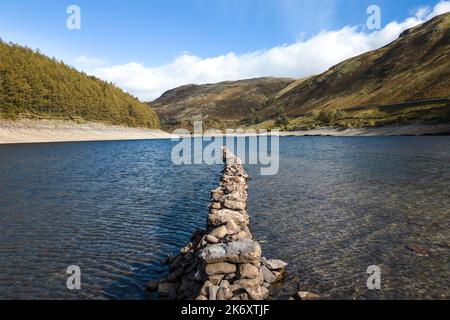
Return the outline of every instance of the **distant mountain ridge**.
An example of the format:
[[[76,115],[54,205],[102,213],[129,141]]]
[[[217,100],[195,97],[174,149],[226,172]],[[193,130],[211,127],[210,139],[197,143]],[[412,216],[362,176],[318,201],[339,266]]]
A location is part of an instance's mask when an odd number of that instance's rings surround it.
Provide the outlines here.
[[[0,41],[0,118],[15,119],[22,118],[71,120],[81,122],[96,122],[133,127],[159,128],[159,119],[155,112],[145,104],[113,85],[79,72],[63,63],[21,46]]]
[[[195,115],[205,119],[214,119],[209,125],[235,126],[239,125],[260,128],[283,127],[288,130],[302,129],[324,125],[330,125],[346,127],[360,127],[419,121],[433,123],[450,121],[450,13],[446,13],[410,30],[404,31],[397,40],[381,48],[344,61],[319,75],[299,80],[270,78],[271,88],[261,95],[251,95],[259,90],[262,79],[255,79],[200,86],[186,86],[169,91],[152,103],[166,126],[182,125]],[[236,94],[227,94],[229,87],[233,87]]]

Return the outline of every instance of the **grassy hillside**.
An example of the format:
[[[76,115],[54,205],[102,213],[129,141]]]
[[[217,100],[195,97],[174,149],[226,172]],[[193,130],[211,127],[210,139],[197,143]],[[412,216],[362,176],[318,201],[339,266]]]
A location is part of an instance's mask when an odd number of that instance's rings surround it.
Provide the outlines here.
[[[347,60],[331,68],[322,74],[299,80],[267,78],[230,82],[201,86],[187,86],[169,91],[153,103],[156,110],[166,124],[175,127],[179,126],[188,127],[186,123],[196,116],[207,120],[207,127],[214,127],[218,128],[239,126],[255,128],[282,128],[286,130],[299,130],[325,126],[356,127],[369,127],[400,123],[418,122],[435,123],[450,122],[450,12],[405,32],[394,42],[382,48]]]
[[[202,119],[206,127],[211,127],[221,129],[236,126],[240,121],[245,120],[253,123],[261,120],[258,116],[258,110],[264,107],[268,99],[294,81],[293,79],[275,78],[261,78],[255,79],[225,82],[215,84],[197,85],[188,85],[171,90],[165,93],[158,99],[150,103],[160,117],[163,127],[170,129],[176,127],[180,127],[191,128],[193,119]]]
[[[348,127],[355,126],[369,126],[416,121],[438,122],[449,121],[450,75],[450,14],[443,14],[422,25],[406,31],[394,42],[382,48],[347,60],[333,67],[324,73],[301,82],[282,94],[278,95],[264,111],[265,121],[277,116],[278,109],[282,108],[289,119],[290,128],[294,129],[302,126],[332,124]]]
[[[49,58],[33,50],[16,45],[0,42],[0,117],[9,119],[26,118],[63,119],[69,120],[101,122],[111,124],[138,127],[159,128],[159,120],[156,114],[145,104],[114,86],[98,79],[79,72],[54,59]]]

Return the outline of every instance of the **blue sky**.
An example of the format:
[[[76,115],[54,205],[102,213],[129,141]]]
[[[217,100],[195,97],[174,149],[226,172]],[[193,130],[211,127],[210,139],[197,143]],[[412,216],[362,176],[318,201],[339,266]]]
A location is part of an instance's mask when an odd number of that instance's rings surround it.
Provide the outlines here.
[[[427,6],[431,9],[440,1],[424,0],[254,0],[133,0],[126,1],[114,0],[103,1],[81,0],[64,1],[45,0],[1,0],[0,5],[0,38],[39,49],[46,54],[57,58],[86,71],[115,82],[128,91],[144,99],[154,98],[164,87],[144,92],[146,88],[134,88],[130,82],[145,81],[145,77],[127,81],[111,74],[111,69],[100,72],[96,68],[128,66],[132,63],[146,67],[143,74],[166,65],[172,65],[184,55],[204,59],[219,57],[231,53],[237,56],[263,51],[312,39],[321,32],[339,30],[347,26],[356,26],[363,30],[367,17],[366,10],[369,5],[378,4],[382,10],[382,27],[393,21],[401,22],[414,15],[420,7]],[[76,3],[81,9],[82,30],[67,30],[66,25],[66,7]],[[210,78],[203,74],[197,78],[180,81],[207,82]],[[235,73],[224,72],[223,77],[216,80],[241,77]],[[138,68],[130,69],[139,72]]]

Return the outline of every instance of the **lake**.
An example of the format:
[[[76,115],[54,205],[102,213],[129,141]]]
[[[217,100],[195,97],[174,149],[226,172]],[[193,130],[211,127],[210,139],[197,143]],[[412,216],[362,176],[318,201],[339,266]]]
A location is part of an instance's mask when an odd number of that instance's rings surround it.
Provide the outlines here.
[[[251,178],[249,182],[249,211],[255,238],[262,242],[263,254],[270,258],[281,258],[289,263],[285,286],[274,290],[274,298],[285,298],[299,290],[316,292],[329,299],[365,299],[450,298],[450,190],[450,137],[286,137],[280,139],[280,172],[274,176],[261,176],[258,166],[246,166]],[[158,263],[170,253],[175,253],[186,243],[194,230],[205,226],[211,189],[216,188],[222,165],[201,165],[179,166],[173,165],[170,156],[174,142],[164,140],[17,145],[0,145],[0,299],[148,299],[145,287],[148,280],[160,278],[165,269]],[[66,287],[66,268],[71,265],[80,266],[82,274],[82,290],[70,292]],[[366,269],[370,264],[381,267],[382,290],[368,290]]]

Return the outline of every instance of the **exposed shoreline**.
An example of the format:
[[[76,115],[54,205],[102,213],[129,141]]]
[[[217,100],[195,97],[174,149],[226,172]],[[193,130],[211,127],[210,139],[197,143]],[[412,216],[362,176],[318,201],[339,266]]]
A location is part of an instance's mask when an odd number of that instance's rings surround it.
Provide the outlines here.
[[[72,121],[56,120],[39,120],[25,119],[16,121],[0,119],[0,144],[20,144],[43,143],[72,142],[105,141],[137,140],[160,139],[171,139],[181,137],[161,130],[154,130],[143,128],[135,128],[97,123],[88,123],[80,124]],[[327,128],[321,128],[304,131],[295,131],[291,132],[283,131],[279,132],[279,136],[283,137],[320,136],[337,136],[341,137],[370,136],[412,136],[450,134],[450,123],[430,125],[415,123],[404,125],[395,125],[380,127],[353,129]],[[248,133],[224,134],[213,135],[216,136],[255,136],[255,134]]]
[[[143,128],[134,128],[96,123],[86,123],[80,124],[71,121],[55,120],[39,120],[25,119],[16,121],[0,119],[0,144],[17,144],[40,143],[71,142],[96,141],[138,140],[155,139],[167,139],[176,138],[177,136],[168,133],[161,130],[154,130]]]

